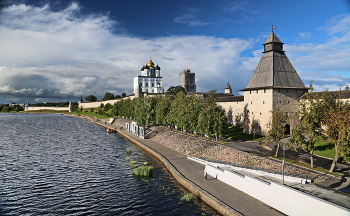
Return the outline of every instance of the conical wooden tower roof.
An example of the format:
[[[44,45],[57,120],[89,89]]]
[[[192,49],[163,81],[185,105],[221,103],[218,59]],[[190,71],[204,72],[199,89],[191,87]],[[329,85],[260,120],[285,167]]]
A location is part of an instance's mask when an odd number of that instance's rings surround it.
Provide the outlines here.
[[[298,88],[307,89],[301,79],[291,63],[285,54],[283,50],[283,44],[273,31],[271,33],[264,45],[264,53],[250,81],[245,89],[241,89],[244,91],[255,89],[272,88]]]

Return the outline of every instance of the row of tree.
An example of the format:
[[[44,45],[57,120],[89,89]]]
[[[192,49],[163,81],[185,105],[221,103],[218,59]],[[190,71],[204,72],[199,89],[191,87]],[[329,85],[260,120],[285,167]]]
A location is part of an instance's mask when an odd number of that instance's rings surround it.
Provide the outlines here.
[[[323,137],[327,138],[329,142],[333,143],[335,152],[332,164],[329,170],[332,173],[340,157],[347,161],[350,161],[350,104],[340,100],[340,96],[335,93],[325,92],[321,93],[311,92],[306,95],[306,99],[301,101],[299,111],[297,118],[298,121],[296,125],[292,130],[292,134],[288,144],[291,148],[296,149],[297,146],[303,146],[310,154],[310,163],[311,167],[314,167],[314,157],[315,145],[319,138]],[[275,107],[272,113],[272,117],[270,123],[270,128],[266,134],[268,138],[274,140],[279,146],[281,142],[280,141],[284,136],[285,126],[288,122],[288,118],[281,108]],[[277,148],[276,155],[277,156],[279,147]]]
[[[103,101],[117,99],[126,97],[126,93],[122,93],[121,97],[120,95],[114,95],[113,93],[107,92],[106,92],[102,100]],[[85,101],[89,102],[93,102],[97,101],[97,97],[93,95],[88,95],[90,96],[85,97]]]
[[[17,104],[11,104],[13,105],[5,104],[0,104],[0,112],[15,112],[24,111],[24,109],[21,105]]]
[[[224,109],[216,104],[215,90],[210,93],[208,98],[199,97],[192,95],[186,95],[184,89],[175,88],[169,88],[164,97],[158,97],[136,98],[132,100],[128,99],[124,99],[119,101],[113,105],[107,104],[101,107],[105,112],[105,114],[112,116],[122,116],[136,120],[138,125],[145,126],[155,123],[162,125],[170,126],[172,128],[176,126],[181,129],[188,131],[195,131],[201,134],[215,135],[216,139],[220,136],[224,134],[227,127],[227,117]]]

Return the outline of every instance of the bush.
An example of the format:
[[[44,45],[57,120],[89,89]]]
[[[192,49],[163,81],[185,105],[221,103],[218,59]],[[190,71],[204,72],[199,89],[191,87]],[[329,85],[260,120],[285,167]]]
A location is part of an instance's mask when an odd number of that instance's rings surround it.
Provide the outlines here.
[[[192,202],[196,199],[196,195],[195,195],[192,193],[188,193],[186,194],[182,197],[181,197],[180,201],[183,202]]]
[[[133,175],[143,177],[151,177],[153,173],[153,169],[155,169],[151,166],[142,166],[144,167],[139,167],[133,170]]]

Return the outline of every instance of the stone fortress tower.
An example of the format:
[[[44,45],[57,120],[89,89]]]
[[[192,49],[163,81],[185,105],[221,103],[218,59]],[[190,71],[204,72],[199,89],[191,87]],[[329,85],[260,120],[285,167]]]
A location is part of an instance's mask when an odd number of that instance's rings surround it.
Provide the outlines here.
[[[141,75],[134,77],[134,90],[135,96],[137,95],[141,96],[141,93],[164,93],[164,90],[162,84],[162,77],[160,76],[160,72],[161,68],[157,65],[156,67],[150,57],[150,60],[146,65],[141,68]]]
[[[226,112],[232,112],[233,120],[232,124],[236,124],[237,118],[234,116],[241,116],[241,121],[248,125],[243,126],[247,128],[246,132],[251,132],[253,120],[258,125],[257,134],[261,134],[266,129],[266,124],[270,121],[271,111],[274,107],[278,107],[289,116],[289,123],[285,125],[286,133],[290,133],[290,129],[297,122],[293,122],[296,118],[299,106],[299,99],[304,93],[308,92],[308,88],[304,84],[283,50],[283,44],[273,31],[272,31],[264,45],[264,53],[250,81],[245,89],[242,89],[244,97],[240,96],[227,97],[223,98],[218,98],[218,104],[225,108]],[[225,92],[228,92],[230,87],[226,87]]]
[[[184,87],[185,91],[188,92],[196,92],[195,75],[195,73],[191,73],[187,66],[179,75],[179,85],[183,87]]]
[[[304,84],[283,50],[283,44],[273,31],[272,31],[266,42],[264,44],[264,53],[251,79],[246,88],[240,91],[244,91],[244,101],[247,105],[252,118],[260,120],[260,124],[263,128],[269,122],[271,115],[270,110],[273,110],[274,106],[280,107],[290,118],[295,117],[298,111],[299,103],[299,99],[304,93],[308,92],[308,88]],[[290,124],[294,124],[292,122],[286,126],[286,133],[290,133]]]

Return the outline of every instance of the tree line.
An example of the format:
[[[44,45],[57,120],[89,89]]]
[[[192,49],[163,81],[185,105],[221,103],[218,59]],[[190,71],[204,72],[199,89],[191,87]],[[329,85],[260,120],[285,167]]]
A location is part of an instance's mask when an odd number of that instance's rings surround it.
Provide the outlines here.
[[[126,93],[122,93],[121,97],[120,95],[114,95],[113,93],[107,92],[106,92],[102,100],[103,101],[117,99],[126,97]],[[93,95],[88,95],[90,96],[85,97],[85,101],[89,102],[93,102],[97,101],[97,97]]]
[[[5,104],[0,104],[0,112],[15,112],[24,111],[24,109],[21,105],[17,104],[11,104],[13,105]]]
[[[199,97],[194,95],[187,95],[184,89],[171,87],[162,98],[162,96],[130,99],[123,99],[117,102],[113,105],[109,104],[101,105],[100,113],[110,116],[117,116],[134,119],[139,126],[147,126],[153,124],[168,126],[172,128],[176,127],[189,132],[195,131],[201,134],[214,135],[218,140],[218,137],[224,135],[225,131],[227,128],[227,119],[225,111],[222,107],[217,105],[216,100],[215,91],[211,91],[208,98]]]
[[[292,130],[291,136],[289,140],[288,146],[295,150],[299,145],[310,153],[310,166],[314,168],[314,154],[316,146],[315,145],[320,137],[326,138],[330,142],[332,143],[335,153],[332,164],[329,170],[332,173],[337,163],[341,156],[345,161],[350,161],[350,103],[346,102],[340,100],[341,91],[337,92],[310,92],[305,95],[306,99],[300,100],[299,111],[297,117],[297,124]],[[288,122],[289,117],[283,112],[282,108],[274,107],[269,125],[269,130],[266,132],[267,138],[274,140],[279,145],[281,144],[280,140],[284,137],[284,127]],[[276,155],[277,157],[279,147],[276,149]]]

